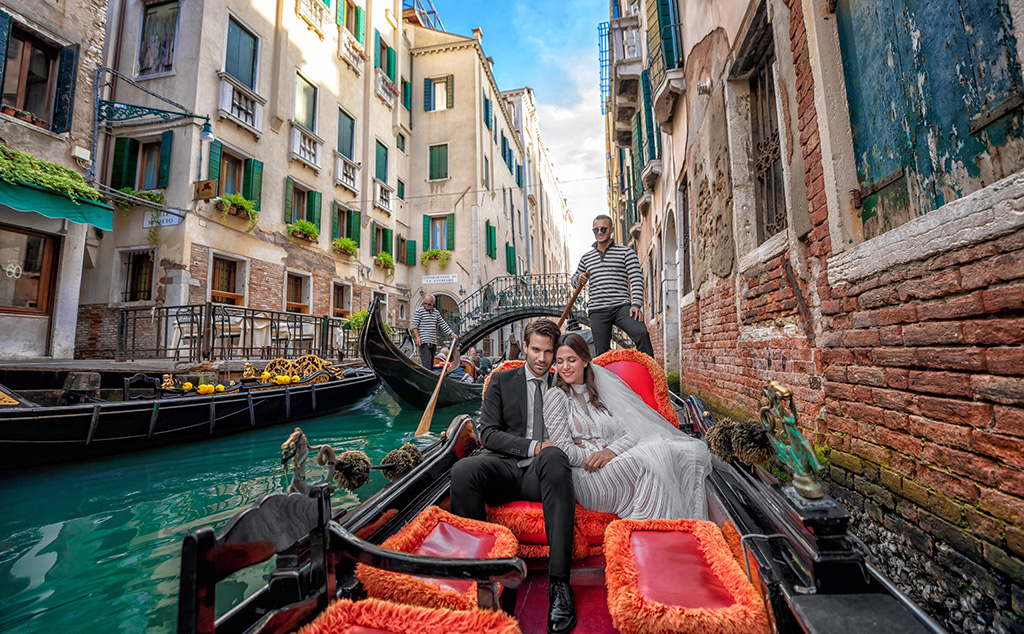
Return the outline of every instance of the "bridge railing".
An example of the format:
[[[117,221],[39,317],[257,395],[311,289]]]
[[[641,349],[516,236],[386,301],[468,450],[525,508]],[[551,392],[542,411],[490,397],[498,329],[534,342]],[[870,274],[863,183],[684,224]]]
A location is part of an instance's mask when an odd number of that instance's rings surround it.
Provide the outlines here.
[[[477,327],[489,320],[505,313],[533,308],[562,311],[571,298],[574,290],[570,283],[570,276],[565,273],[516,276],[504,276],[493,279],[458,304],[457,313],[452,316],[452,326],[459,332],[464,333]],[[582,311],[586,301],[586,287],[577,298],[574,310]]]

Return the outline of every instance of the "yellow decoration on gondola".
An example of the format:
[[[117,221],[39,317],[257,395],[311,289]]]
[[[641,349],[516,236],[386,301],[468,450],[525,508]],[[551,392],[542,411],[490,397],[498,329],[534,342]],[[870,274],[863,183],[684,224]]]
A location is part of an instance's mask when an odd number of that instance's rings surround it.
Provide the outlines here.
[[[286,375],[277,375],[274,380],[274,384],[283,385],[290,383],[290,377]]]
[[[217,384],[215,388],[215,391],[218,392],[222,392],[225,390],[225,386],[221,384]]]
[[[215,390],[214,384],[200,384],[196,389],[197,392],[202,395],[206,395],[213,394]]]
[[[194,386],[191,382],[186,382],[182,384],[182,389],[187,392],[192,390]]]
[[[261,373],[260,377],[262,382],[266,383],[267,382],[271,379],[271,374],[265,371]]]
[[[301,377],[297,376],[292,376],[291,379],[291,383],[297,383],[299,382]]]

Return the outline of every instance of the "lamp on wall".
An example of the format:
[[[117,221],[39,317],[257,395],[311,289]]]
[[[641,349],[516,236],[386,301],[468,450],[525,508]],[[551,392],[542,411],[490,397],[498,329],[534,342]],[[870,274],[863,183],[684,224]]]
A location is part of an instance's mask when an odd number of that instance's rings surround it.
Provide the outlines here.
[[[460,285],[459,294],[463,296],[465,295],[467,291],[464,288],[460,283]]]

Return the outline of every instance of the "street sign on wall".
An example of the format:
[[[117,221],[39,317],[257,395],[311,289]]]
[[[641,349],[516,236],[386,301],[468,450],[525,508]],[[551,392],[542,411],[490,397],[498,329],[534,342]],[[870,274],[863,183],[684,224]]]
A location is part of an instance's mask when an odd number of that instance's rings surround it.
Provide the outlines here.
[[[422,280],[422,284],[426,285],[431,284],[453,284],[458,282],[458,274],[443,274],[439,275],[431,275],[423,276]]]

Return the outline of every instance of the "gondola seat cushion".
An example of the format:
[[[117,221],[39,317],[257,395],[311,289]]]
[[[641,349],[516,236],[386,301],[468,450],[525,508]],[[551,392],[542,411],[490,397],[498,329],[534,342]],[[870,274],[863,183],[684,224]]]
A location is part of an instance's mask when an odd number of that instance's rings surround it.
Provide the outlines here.
[[[609,525],[605,535],[606,578],[609,613],[616,628],[624,634],[760,634],[769,632],[765,606],[759,594],[735,559],[720,530],[714,523],[700,520],[618,520]]]
[[[456,516],[435,506],[427,508],[398,532],[382,543],[383,548],[414,554],[451,558],[506,558],[516,556],[518,543],[510,530],[502,526]],[[382,570],[359,563],[357,574],[369,596],[406,604],[462,610],[475,608],[477,604],[477,583],[472,581],[429,579]]]
[[[644,402],[659,413],[678,429],[679,425],[676,411],[670,399],[667,378],[663,369],[649,356],[634,349],[619,349],[606,352],[594,359],[595,363],[611,371],[628,384],[630,388],[642,398]]]
[[[455,611],[444,609],[405,605],[370,598],[358,601],[340,600],[333,603],[312,622],[298,630],[295,634],[522,634],[515,619],[504,612],[477,608]]]

